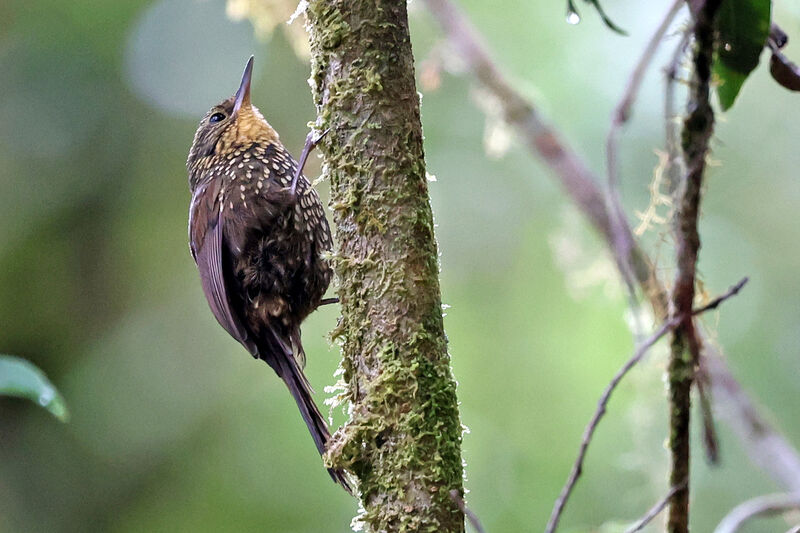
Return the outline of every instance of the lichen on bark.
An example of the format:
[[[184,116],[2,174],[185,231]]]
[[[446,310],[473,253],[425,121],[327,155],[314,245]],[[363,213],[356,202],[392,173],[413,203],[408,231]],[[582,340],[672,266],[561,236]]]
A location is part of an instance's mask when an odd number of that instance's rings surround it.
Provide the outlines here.
[[[405,0],[311,0],[306,9],[312,56],[311,84],[318,111],[318,128],[331,130],[321,143],[325,174],[331,181],[331,203],[338,247],[333,259],[338,279],[342,316],[332,336],[341,342],[347,395],[352,405],[350,420],[334,435],[325,460],[332,466],[346,468],[357,477],[363,511],[357,519],[367,531],[463,532],[464,516],[448,494],[455,489],[462,495],[461,425],[442,318],[437,247],[426,179],[418,94],[416,90]]]

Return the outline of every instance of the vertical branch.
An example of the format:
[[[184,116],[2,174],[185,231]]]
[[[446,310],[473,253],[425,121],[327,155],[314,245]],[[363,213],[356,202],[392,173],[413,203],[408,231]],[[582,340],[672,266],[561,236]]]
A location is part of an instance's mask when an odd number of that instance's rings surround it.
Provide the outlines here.
[[[438,274],[438,259],[426,179],[418,95],[416,90],[405,0],[310,0],[306,12],[311,40],[312,66],[311,84],[318,110],[320,129],[331,128],[322,145],[327,177],[331,180],[331,199],[338,243],[334,264],[340,282],[341,320],[333,335],[342,342],[344,378],[352,406],[350,421],[336,433],[325,459],[333,466],[345,468],[357,475],[363,511],[357,519],[369,531],[424,531],[463,532],[464,514],[450,496],[452,491],[463,497],[460,420],[443,325]]]
[[[682,144],[687,170],[676,212],[676,235],[677,273],[671,296],[673,316],[682,317],[673,334],[669,367],[670,429],[669,445],[671,456],[670,484],[675,487],[685,482],[684,487],[673,494],[670,504],[668,527],[669,533],[686,533],[689,527],[690,424],[691,398],[691,386],[700,351],[699,338],[695,331],[691,313],[695,292],[696,266],[700,244],[697,228],[706,158],[713,129],[714,115],[709,98],[709,84],[714,43],[713,21],[722,0],[706,0],[695,13],[693,68],[693,78],[689,97],[688,114],[683,123]]]

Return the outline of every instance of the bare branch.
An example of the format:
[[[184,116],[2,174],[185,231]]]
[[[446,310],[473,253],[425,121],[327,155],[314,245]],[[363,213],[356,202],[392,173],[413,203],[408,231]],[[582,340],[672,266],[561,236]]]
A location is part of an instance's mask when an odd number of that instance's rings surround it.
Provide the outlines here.
[[[675,88],[682,62],[685,56],[687,47],[691,39],[691,32],[688,28],[683,34],[681,39],[673,54],[672,58],[665,71],[665,97],[664,102],[665,124],[665,140],[668,157],[667,163],[668,191],[670,198],[675,195],[682,173],[681,163],[683,158],[679,148],[679,137],[677,123],[677,113],[675,109]]]
[[[662,511],[667,505],[674,494],[685,486],[687,482],[685,481],[678,486],[674,486],[668,491],[667,495],[658,502],[638,521],[632,526],[625,531],[625,533],[635,533],[640,531]]]
[[[786,494],[776,494],[760,496],[746,501],[738,505],[727,515],[723,519],[715,529],[713,533],[734,533],[749,520],[755,517],[774,514],[782,513],[788,510],[796,509],[800,509],[800,493],[790,493]]]
[[[744,277],[737,283],[731,287],[723,294],[715,298],[705,305],[699,308],[695,308],[692,312],[693,317],[694,316],[701,314],[709,310],[715,309],[723,302],[739,293],[740,290],[748,283],[749,279],[748,277]]]
[[[612,130],[624,125],[630,118],[633,105],[637,97],[646,72],[650,65],[655,54],[672,22],[680,11],[684,4],[684,0],[675,0],[662,20],[646,46],[644,51],[630,77],[623,97],[620,101],[612,114]]]
[[[460,510],[466,517],[477,533],[485,533],[485,532],[476,514],[467,507],[458,490],[450,490],[450,497],[456,504]]]
[[[714,113],[709,100],[709,84],[711,77],[711,63],[714,50],[714,19],[723,0],[706,0],[695,13],[694,35],[695,47],[693,61],[694,69],[687,116],[683,123],[683,152],[688,172],[683,184],[675,220],[675,247],[677,270],[671,296],[674,316],[682,317],[672,335],[670,361],[668,370],[670,415],[669,447],[671,460],[670,483],[676,485],[689,477],[691,450],[690,442],[691,396],[695,370],[700,360],[700,340],[695,331],[691,312],[694,300],[698,252],[700,248],[700,236],[697,230],[705,169],[711,135],[714,130]],[[670,502],[667,529],[670,533],[688,533],[689,529],[689,484],[674,493]]]
[[[634,354],[620,369],[606,387],[598,403],[597,409],[585,429],[582,438],[579,452],[567,481],[556,501],[545,531],[547,533],[553,533],[556,529],[568,499],[582,471],[585,458],[589,444],[598,425],[605,412],[612,393],[631,368],[632,368],[642,359],[649,349],[678,323],[679,319],[675,318],[664,324],[641,344]]]
[[[709,100],[711,69],[714,47],[714,20],[722,0],[706,0],[694,14],[695,20],[693,32],[695,41],[692,88],[689,95],[688,114],[683,123],[682,146],[688,172],[682,186],[681,197],[677,207],[675,236],[677,272],[671,296],[674,316],[682,317],[673,334],[668,372],[670,413],[670,427],[669,446],[671,457],[670,483],[674,486],[690,478],[690,437],[691,391],[695,370],[700,360],[701,342],[693,327],[692,308],[695,294],[696,268],[700,243],[698,224],[702,188],[707,156],[714,123],[714,113]],[[689,488],[688,483],[683,489],[676,491],[670,501],[667,529],[670,533],[689,533]]]
[[[700,407],[703,420],[703,429],[704,443],[708,461],[712,464],[716,464],[718,459],[718,442],[715,429],[711,403],[709,397],[709,393],[706,387],[710,381],[708,373],[706,358],[704,357],[698,366],[695,376],[700,402]],[[694,309],[693,315],[698,315],[706,311],[717,308],[720,304],[729,298],[737,294],[750,279],[745,277],[735,285],[729,288],[727,292],[721,295],[702,307]]]
[[[490,55],[477,32],[451,0],[423,0],[466,66],[469,72],[484,89],[495,96],[503,107],[505,120],[514,127],[520,138],[533,154],[547,164],[567,194],[606,242],[618,265],[628,261],[637,281],[659,320],[667,321],[668,301],[666,289],[657,276],[651,260],[635,241],[628,258],[617,248],[603,194],[597,185],[599,181],[577,154],[562,141],[559,131],[537,114],[535,104],[517,93],[491,59]],[[715,398],[732,412],[725,420],[739,437],[753,460],[782,485],[792,491],[800,481],[800,454],[785,437],[778,432],[759,411],[731,374],[721,357],[710,344],[705,344],[706,360]],[[683,42],[673,64],[678,64],[687,43]],[[632,232],[627,225],[619,230]]]
[[[546,533],[551,533],[555,531],[568,499],[583,469],[583,465],[589,444],[601,419],[605,415],[608,403],[613,392],[625,376],[635,365],[639,363],[650,348],[667,333],[680,323],[682,319],[676,316],[665,323],[654,333],[641,344],[634,354],[620,369],[611,380],[604,390],[598,402],[597,408],[584,431],[578,455],[565,485],[556,501],[546,529]],[[746,283],[748,278],[744,278],[722,295],[716,298],[707,305],[692,311],[691,315],[698,315],[715,308],[723,302],[738,293]],[[669,497],[686,487],[686,480],[673,486],[669,493]]]
[[[682,181],[684,169],[682,154],[679,147],[679,132],[677,116],[675,109],[675,89],[681,64],[692,36],[691,28],[687,28],[683,33],[681,40],[673,55],[671,60],[666,69],[666,81],[664,107],[665,114],[666,162],[665,167],[661,172],[667,176],[667,201],[674,205],[672,199],[677,197],[678,186]],[[695,377],[699,399],[703,430],[703,440],[707,459],[710,464],[716,464],[718,460],[719,449],[708,385],[710,378],[705,368],[705,360],[699,360]],[[702,345],[702,338],[696,342],[697,347]]]
[[[624,95],[613,112],[606,144],[607,170],[607,200],[614,225],[623,226],[627,225],[627,219],[622,206],[619,182],[618,154],[618,140],[621,128],[630,118],[633,105],[637,96],[647,70],[659,46],[671,24],[684,4],[684,0],[675,0],[671,6],[648,43],[628,82]],[[622,273],[629,288],[633,289],[635,281],[629,265],[625,261]],[[624,240],[617,245],[626,248],[632,246],[631,242]],[[623,237],[629,234],[623,230],[616,229],[615,234]]]

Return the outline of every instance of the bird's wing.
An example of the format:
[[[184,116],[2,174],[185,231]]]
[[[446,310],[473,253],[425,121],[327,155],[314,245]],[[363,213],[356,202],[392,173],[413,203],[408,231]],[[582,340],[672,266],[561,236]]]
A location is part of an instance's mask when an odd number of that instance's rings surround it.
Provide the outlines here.
[[[254,356],[258,356],[258,350],[241,318],[231,304],[223,261],[228,252],[224,241],[223,220],[217,206],[216,191],[201,191],[206,198],[197,198],[193,204],[190,223],[191,248],[200,274],[202,287],[209,305],[216,319],[228,333],[250,351]]]

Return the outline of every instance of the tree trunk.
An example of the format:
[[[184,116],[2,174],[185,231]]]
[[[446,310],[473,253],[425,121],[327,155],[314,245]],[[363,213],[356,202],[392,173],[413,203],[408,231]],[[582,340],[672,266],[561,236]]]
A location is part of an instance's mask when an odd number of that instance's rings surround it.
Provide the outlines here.
[[[341,320],[332,336],[342,341],[344,377],[353,407],[350,420],[335,434],[326,458],[331,466],[346,468],[358,477],[363,510],[358,520],[372,532],[400,531],[463,532],[464,516],[449,494],[452,489],[462,495],[461,425],[443,325],[434,225],[427,190],[418,94],[416,90],[405,0],[311,0],[306,10],[312,53],[311,85],[318,110],[318,129],[331,128],[321,145],[330,186],[338,246],[333,262],[340,282]]]

